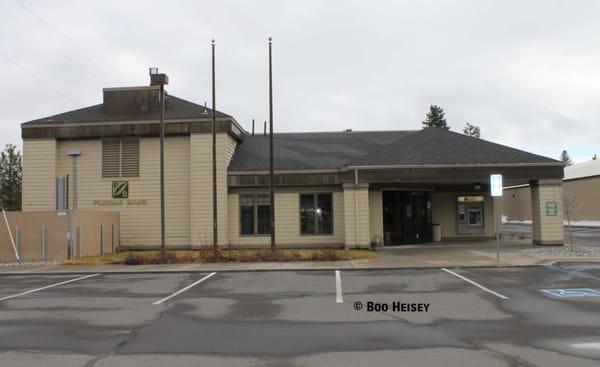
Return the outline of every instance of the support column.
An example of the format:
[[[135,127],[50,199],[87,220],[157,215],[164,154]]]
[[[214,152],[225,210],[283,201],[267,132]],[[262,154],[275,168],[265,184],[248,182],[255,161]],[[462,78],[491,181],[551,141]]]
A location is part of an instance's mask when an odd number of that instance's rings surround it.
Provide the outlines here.
[[[562,185],[562,180],[537,180],[530,182],[532,206],[532,218],[533,244],[538,245],[564,245],[563,208]]]
[[[369,195],[368,184],[344,184],[343,188],[344,194],[344,209],[345,231],[345,245],[347,248],[358,247],[364,247],[368,248],[370,246],[369,229]]]

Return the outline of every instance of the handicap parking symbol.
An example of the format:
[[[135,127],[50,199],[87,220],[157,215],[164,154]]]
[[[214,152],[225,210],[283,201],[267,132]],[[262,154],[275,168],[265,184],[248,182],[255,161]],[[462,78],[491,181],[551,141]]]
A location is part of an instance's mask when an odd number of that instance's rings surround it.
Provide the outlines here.
[[[539,289],[543,293],[548,294],[554,297],[564,298],[581,297],[600,297],[600,289],[582,288],[571,288],[569,289]]]

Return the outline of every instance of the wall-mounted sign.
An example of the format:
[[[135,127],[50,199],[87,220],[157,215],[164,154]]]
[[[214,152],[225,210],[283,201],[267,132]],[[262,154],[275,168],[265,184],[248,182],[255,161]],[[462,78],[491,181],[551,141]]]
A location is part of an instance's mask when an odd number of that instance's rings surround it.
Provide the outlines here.
[[[138,206],[145,205],[149,204],[147,199],[114,199],[112,200],[93,200],[93,205],[96,206]]]
[[[549,216],[557,216],[558,211],[558,207],[557,202],[552,201],[548,201],[547,203],[546,201],[546,215]]]
[[[501,197],[502,195],[502,186],[503,188],[502,179],[502,175],[500,174],[494,174],[490,175],[490,186],[491,196],[496,197]]]
[[[129,190],[128,187],[128,181],[112,181],[112,198],[117,199],[127,199]]]
[[[458,202],[482,202],[484,201],[484,197],[482,196],[458,196],[457,199]]]

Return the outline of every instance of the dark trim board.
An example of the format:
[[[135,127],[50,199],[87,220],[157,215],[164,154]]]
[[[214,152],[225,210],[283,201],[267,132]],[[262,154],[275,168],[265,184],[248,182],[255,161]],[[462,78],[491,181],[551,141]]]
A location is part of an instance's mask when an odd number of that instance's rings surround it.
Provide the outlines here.
[[[22,126],[22,139],[41,138],[53,138],[63,140],[88,139],[95,139],[107,137],[160,137],[160,126],[158,122],[146,122],[142,123],[118,124],[95,125],[91,126],[82,125],[78,126]],[[211,122],[201,121],[191,121],[189,122],[167,122],[165,125],[165,136],[185,136],[194,133],[211,133]],[[217,121],[216,128],[216,132],[226,132],[238,142],[242,140],[242,132],[236,127],[232,121]]]
[[[275,174],[274,178],[275,183],[278,187],[285,186],[320,186],[341,185],[342,183],[340,173],[313,173],[309,174]],[[229,173],[228,178],[228,187],[268,187],[269,183],[269,176],[265,174],[236,175],[235,174]]]
[[[358,170],[358,183],[432,183],[441,184],[468,183],[472,184],[475,183],[486,184],[491,174],[502,174],[505,185],[511,182],[526,183],[530,180],[547,179],[562,179],[563,175],[563,166],[547,166],[519,167],[516,163],[514,167],[493,167],[471,168],[455,168],[450,166],[446,168],[396,168],[384,169],[362,170]],[[345,171],[342,176],[343,182],[354,182],[355,178],[354,171]]]

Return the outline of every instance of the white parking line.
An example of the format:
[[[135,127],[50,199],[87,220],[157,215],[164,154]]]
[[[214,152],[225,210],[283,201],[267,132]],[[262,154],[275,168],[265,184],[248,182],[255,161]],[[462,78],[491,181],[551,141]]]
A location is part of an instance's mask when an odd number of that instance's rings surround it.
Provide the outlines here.
[[[440,269],[463,280],[483,290],[504,300],[508,300],[510,298],[494,291],[467,278],[463,276],[445,268]]]
[[[80,277],[57,283],[48,285],[40,288],[34,289],[28,291],[13,295],[1,298],[0,297],[0,301],[2,301],[14,298],[32,293],[50,288],[59,286],[70,283],[89,278],[94,277],[100,275],[99,273],[95,273],[97,274],[92,274]]]
[[[154,302],[153,305],[158,305],[182,293],[202,282],[217,274],[216,272],[213,272],[200,279],[193,283],[179,290],[164,298]]]
[[[335,272],[336,288],[336,303],[343,303],[342,287],[341,282],[341,275],[339,270],[336,270]]]

